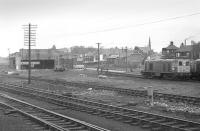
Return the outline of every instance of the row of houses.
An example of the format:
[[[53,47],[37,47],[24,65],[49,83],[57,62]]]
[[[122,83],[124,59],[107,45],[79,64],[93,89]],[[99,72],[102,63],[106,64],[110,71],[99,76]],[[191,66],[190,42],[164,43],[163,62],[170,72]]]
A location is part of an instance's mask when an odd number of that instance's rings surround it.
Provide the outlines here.
[[[180,47],[175,46],[173,42],[170,42],[170,45],[168,47],[164,48],[162,48],[162,58],[165,59],[191,59],[195,60],[200,58],[200,44],[199,42],[197,43],[193,41],[191,41],[191,45],[187,45],[183,43],[181,43]]]

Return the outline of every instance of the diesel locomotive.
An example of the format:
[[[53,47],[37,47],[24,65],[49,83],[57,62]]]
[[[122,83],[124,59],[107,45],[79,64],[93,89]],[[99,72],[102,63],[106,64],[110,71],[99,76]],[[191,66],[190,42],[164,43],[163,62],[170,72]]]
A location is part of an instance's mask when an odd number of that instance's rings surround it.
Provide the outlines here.
[[[199,79],[200,81],[200,59],[195,60],[185,59],[159,59],[155,60],[147,60],[145,61],[145,65],[144,70],[141,71],[141,74],[145,77],[156,77],[163,78],[180,79]]]

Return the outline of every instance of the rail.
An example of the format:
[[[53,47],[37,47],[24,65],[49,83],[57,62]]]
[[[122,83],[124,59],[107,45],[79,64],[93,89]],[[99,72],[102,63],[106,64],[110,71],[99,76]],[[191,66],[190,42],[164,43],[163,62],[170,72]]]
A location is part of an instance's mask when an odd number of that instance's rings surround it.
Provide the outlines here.
[[[15,85],[14,84],[15,89],[10,87],[13,87],[13,85],[5,84],[4,86],[0,86],[6,88],[5,86],[10,86],[9,90],[14,90],[17,92],[25,93],[30,95],[37,96],[37,98],[41,97],[43,100],[45,99],[49,101],[59,105],[66,106],[71,109],[86,112],[95,115],[103,116],[103,117],[111,119],[119,120],[132,125],[140,125],[141,127],[148,128],[154,130],[159,129],[163,131],[173,130],[171,129],[182,131],[199,131],[200,129],[200,123],[195,122],[181,119],[177,118],[174,118],[166,116],[151,113],[135,110],[119,107],[109,105],[90,101],[82,100],[80,99],[63,96],[57,94],[49,93],[46,90],[45,92],[40,90],[34,89],[30,87],[28,88],[19,88],[19,86]]]

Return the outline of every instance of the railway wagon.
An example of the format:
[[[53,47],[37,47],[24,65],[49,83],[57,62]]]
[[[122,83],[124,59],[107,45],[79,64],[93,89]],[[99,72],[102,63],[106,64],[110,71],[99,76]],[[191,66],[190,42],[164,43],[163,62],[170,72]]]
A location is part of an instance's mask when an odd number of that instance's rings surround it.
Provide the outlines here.
[[[161,77],[178,78],[189,78],[191,75],[190,69],[191,71],[190,62],[191,64],[190,60],[186,59],[159,59],[157,60],[149,60],[145,61],[145,69],[140,73],[145,77],[156,77],[163,78]]]
[[[198,59],[194,61],[192,65],[191,71],[192,77],[193,78],[200,80],[200,59]]]

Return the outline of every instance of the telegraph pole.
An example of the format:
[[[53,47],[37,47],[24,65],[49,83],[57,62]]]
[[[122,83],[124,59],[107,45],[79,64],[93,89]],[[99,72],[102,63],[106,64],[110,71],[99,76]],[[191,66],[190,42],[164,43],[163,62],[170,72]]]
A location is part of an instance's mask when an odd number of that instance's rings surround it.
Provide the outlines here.
[[[28,61],[28,84],[31,84],[31,46],[35,46],[36,40],[36,31],[37,25],[31,25],[30,23],[27,25],[23,25],[24,27],[24,45],[27,46],[28,46],[28,58],[29,56]]]
[[[8,65],[9,63],[8,67],[10,68],[11,66],[10,53],[10,48],[8,48],[8,58],[9,62]]]
[[[98,47],[98,69],[97,70],[99,76],[99,74],[100,62],[100,54],[99,49],[100,43],[97,43]]]
[[[128,50],[126,46],[125,50],[126,54],[126,73],[127,71],[127,50]]]
[[[29,51],[29,56],[28,54],[29,58],[29,62],[28,66],[29,64],[28,78],[28,84],[31,84],[31,30],[30,32],[31,28],[31,24],[29,22],[29,32],[28,33],[29,37],[28,35],[29,43],[28,41],[29,45],[28,43]]]

